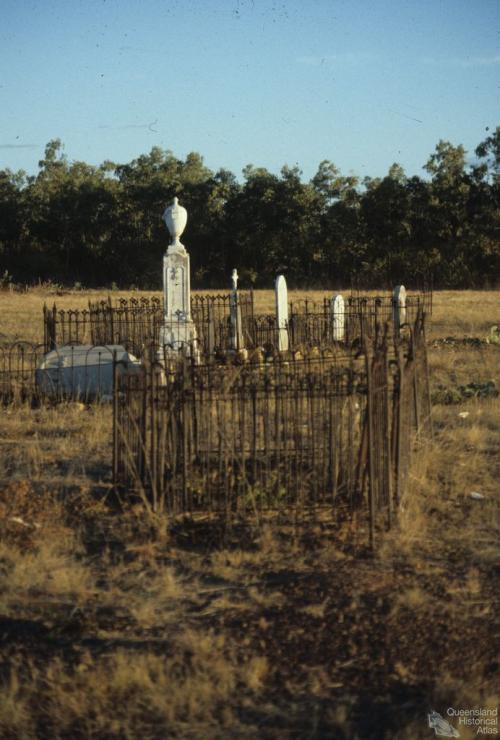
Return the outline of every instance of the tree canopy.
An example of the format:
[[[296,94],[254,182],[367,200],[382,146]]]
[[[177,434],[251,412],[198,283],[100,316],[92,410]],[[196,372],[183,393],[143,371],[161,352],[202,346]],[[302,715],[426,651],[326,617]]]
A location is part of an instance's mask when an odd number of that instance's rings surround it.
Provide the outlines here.
[[[190,152],[183,161],[160,146],[124,165],[105,160],[99,167],[66,158],[59,139],[48,142],[36,176],[0,169],[0,271],[21,282],[46,280],[91,286],[117,285],[158,289],[161,279],[160,261],[169,239],[160,216],[176,194],[190,215],[184,239],[191,255],[194,286],[223,287],[235,266],[246,285],[269,286],[277,272],[284,272],[293,286],[377,285],[428,280],[441,287],[481,287],[495,284],[500,273],[500,126],[476,147],[471,165],[463,146],[440,140],[424,167],[427,177],[408,177],[398,162],[393,164],[384,178],[364,178],[342,174],[334,163],[324,159],[309,182],[297,167],[284,166],[278,175],[251,164],[244,168],[241,183],[228,169],[210,170],[199,153]]]

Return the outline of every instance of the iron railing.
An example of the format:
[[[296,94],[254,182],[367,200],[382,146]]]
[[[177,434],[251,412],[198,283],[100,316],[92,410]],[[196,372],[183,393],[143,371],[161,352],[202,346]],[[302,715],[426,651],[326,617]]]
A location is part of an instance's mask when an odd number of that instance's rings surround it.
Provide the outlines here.
[[[142,349],[153,344],[159,345],[160,329],[163,323],[163,300],[157,297],[145,298],[118,299],[114,302],[110,299],[96,302],[89,302],[87,309],[60,309],[54,304],[51,308],[45,305],[43,309],[44,333],[44,344],[47,351],[69,344],[104,344],[129,346],[133,345],[142,357]],[[191,317],[196,326],[199,347],[203,355],[212,353],[216,350],[227,350],[231,345],[231,315],[230,310],[231,294],[218,294],[216,295],[191,295]],[[244,331],[251,322],[253,317],[253,292],[238,292],[238,307]]]
[[[114,454],[113,472],[116,485],[146,497],[153,509],[178,513],[215,512],[226,519],[264,510],[285,509],[298,513],[324,506],[368,513],[370,540],[373,545],[377,523],[388,526],[406,485],[413,429],[430,429],[430,409],[423,315],[421,311],[409,335],[389,353],[389,330],[365,341],[361,351],[342,354],[325,353],[299,358],[286,353],[268,362],[246,363],[242,365],[197,365],[185,359],[179,364],[151,362],[138,373],[117,375],[114,398],[113,450]]]
[[[110,344],[133,345],[142,357],[143,348],[154,344],[159,345],[160,331],[163,321],[163,301],[155,298],[120,299],[114,303],[110,299],[89,304],[88,309],[74,310],[60,310],[54,305],[51,309],[44,305],[44,342],[47,350],[66,344]],[[243,348],[278,348],[278,330],[275,314],[255,314],[252,291],[236,293],[236,304],[232,294],[204,295],[193,295],[191,299],[191,313],[198,339],[198,351],[203,358],[212,357],[214,353]],[[340,343],[344,346],[360,345],[366,337],[372,339],[384,324],[388,324],[396,335],[402,327],[413,325],[420,310],[428,314],[432,307],[432,296],[427,294],[409,294],[404,311],[400,311],[394,299],[390,297],[350,295],[346,300],[342,317],[343,333]],[[338,346],[339,338],[335,325],[331,297],[316,301],[308,299],[290,301],[287,328],[290,349],[301,350],[313,347]],[[238,312],[239,331],[235,337],[235,307]],[[230,308],[233,300],[233,314]]]

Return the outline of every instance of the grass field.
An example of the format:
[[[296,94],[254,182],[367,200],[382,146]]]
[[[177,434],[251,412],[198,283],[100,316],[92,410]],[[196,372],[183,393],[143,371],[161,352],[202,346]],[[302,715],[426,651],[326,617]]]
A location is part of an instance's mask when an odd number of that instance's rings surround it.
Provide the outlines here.
[[[328,521],[318,521],[301,530],[266,522],[248,532],[231,532],[222,548],[210,528],[168,527],[169,522],[130,504],[117,505],[110,490],[111,411],[108,405],[65,404],[52,408],[5,407],[0,418],[0,738],[360,738],[420,739],[435,736],[426,719],[432,708],[445,716],[447,708],[496,707],[498,703],[498,614],[500,434],[500,346],[484,341],[493,325],[500,324],[500,292],[437,292],[428,337],[435,435],[418,450],[398,526],[385,535],[373,557],[349,530],[333,530]],[[61,308],[86,306],[88,293],[56,295],[35,291],[26,294],[0,293],[1,340],[42,340],[41,305],[55,300]],[[272,292],[256,292],[258,312],[272,308]],[[460,738],[476,737],[476,728],[460,727]]]

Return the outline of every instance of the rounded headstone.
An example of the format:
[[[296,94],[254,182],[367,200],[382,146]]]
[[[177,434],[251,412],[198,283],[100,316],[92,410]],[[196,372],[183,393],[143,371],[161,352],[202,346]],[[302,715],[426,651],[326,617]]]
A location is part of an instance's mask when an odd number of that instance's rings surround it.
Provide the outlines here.
[[[275,285],[276,318],[278,333],[278,349],[281,351],[287,351],[289,346],[288,329],[288,301],[287,286],[285,278],[282,274],[276,278]]]
[[[406,289],[404,285],[397,285],[393,291],[393,308],[394,326],[396,331],[399,332],[401,325],[406,324]]]
[[[337,294],[332,298],[331,303],[333,330],[333,337],[334,341],[343,341],[345,332],[345,302],[343,297],[341,294]]]

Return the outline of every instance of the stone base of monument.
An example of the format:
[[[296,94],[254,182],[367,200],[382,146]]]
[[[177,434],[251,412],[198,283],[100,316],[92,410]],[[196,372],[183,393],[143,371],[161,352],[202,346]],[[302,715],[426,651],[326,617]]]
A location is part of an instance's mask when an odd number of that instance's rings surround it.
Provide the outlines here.
[[[195,324],[191,321],[182,321],[170,322],[166,321],[160,329],[158,356],[160,360],[166,355],[169,359],[182,356],[193,358],[196,362],[200,362],[200,353]]]
[[[57,398],[67,397],[77,400],[91,401],[96,399],[111,400],[113,393],[113,362],[115,357],[118,364],[118,372],[129,371],[140,368],[140,362],[121,345],[75,345],[62,347],[45,354],[35,373],[35,381],[38,391],[50,397]]]

